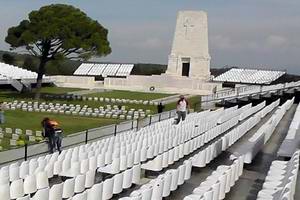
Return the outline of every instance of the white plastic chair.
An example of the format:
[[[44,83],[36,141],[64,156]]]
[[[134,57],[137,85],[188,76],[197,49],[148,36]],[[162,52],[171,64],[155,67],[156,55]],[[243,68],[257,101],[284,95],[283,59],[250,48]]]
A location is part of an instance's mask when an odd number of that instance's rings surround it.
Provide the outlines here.
[[[85,191],[79,194],[77,194],[71,198],[73,199],[71,200],[87,200],[87,192]]]
[[[87,200],[98,200],[100,196],[102,199],[103,183],[102,181],[101,183],[100,183],[93,185],[93,187],[92,188],[87,190]]]
[[[0,192],[1,200],[3,197],[3,200],[8,200],[12,199],[10,197],[10,187],[8,183],[6,184],[0,184]]]
[[[43,188],[45,189],[38,190],[32,198],[31,200],[49,200],[49,193],[50,189],[48,188]]]
[[[41,189],[49,187],[49,183],[47,173],[46,171],[42,171],[42,172],[37,173],[36,178],[36,185],[37,189]]]
[[[113,192],[113,194],[120,194],[118,193],[122,192],[123,188],[122,189],[123,183],[123,173],[119,173],[118,175],[117,173],[114,177]]]
[[[36,176],[34,175],[28,175],[24,180],[24,193],[27,194],[31,194],[36,192],[37,191]]]
[[[49,200],[55,200],[62,199],[63,197],[63,191],[64,183],[59,183],[61,184],[56,184],[51,187],[49,193]]]
[[[76,193],[80,193],[84,191],[85,189],[85,177],[87,176],[83,175],[79,175],[75,177],[75,181],[74,192]]]
[[[125,189],[130,188],[132,184],[133,180],[132,182],[133,178],[133,168],[129,169],[127,169],[127,170],[123,172],[123,183],[122,187]]]
[[[17,200],[30,200],[30,195],[25,195],[27,196],[17,198]]]
[[[89,170],[86,174],[85,183],[85,188],[90,188],[94,185],[95,181],[95,170],[91,169],[93,170]]]
[[[107,179],[103,182],[103,186],[102,199],[105,200],[112,198],[113,194],[113,190],[114,178],[109,178],[111,179]]]
[[[64,198],[69,198],[73,196],[74,195],[75,183],[75,178],[71,178],[73,179],[68,179],[63,183],[63,187],[62,196]]]
[[[17,198],[25,196],[24,195],[24,188],[23,190],[24,186],[23,181],[22,179],[18,179],[18,180],[13,181],[10,186],[10,198],[13,199],[17,199]]]
[[[134,165],[132,169],[133,169],[132,179],[132,183],[135,184],[139,184],[141,179],[141,164],[137,164],[139,165]]]

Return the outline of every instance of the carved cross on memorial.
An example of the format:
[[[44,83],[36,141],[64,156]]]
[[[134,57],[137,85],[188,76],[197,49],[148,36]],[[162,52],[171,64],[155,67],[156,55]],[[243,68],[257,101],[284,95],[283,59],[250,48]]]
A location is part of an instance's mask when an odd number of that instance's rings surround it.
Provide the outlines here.
[[[191,24],[189,19],[186,19],[183,25],[185,28],[185,38],[188,38],[188,30],[189,28],[193,28],[194,26],[195,25]]]

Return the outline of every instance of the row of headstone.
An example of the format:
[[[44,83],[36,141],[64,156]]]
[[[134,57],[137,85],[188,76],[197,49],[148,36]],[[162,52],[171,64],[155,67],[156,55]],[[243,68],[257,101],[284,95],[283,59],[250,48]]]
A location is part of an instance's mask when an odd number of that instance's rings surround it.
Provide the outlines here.
[[[96,101],[109,103],[128,104],[134,104],[153,105],[158,105],[158,103],[157,101],[149,100],[142,100],[126,99],[114,98],[96,97],[92,97],[77,95],[70,95],[66,94],[60,95],[47,94],[43,96],[45,97],[43,98],[56,99],[73,100],[92,101]]]
[[[3,128],[5,129],[0,128],[0,151],[3,149],[1,145],[2,139],[6,138],[9,139],[9,143],[11,147],[12,147],[25,144],[24,137],[29,142],[36,142],[37,140],[41,140],[42,136],[42,131],[36,131],[28,130],[28,129],[24,131],[23,130],[18,128],[14,129],[10,128]]]
[[[82,106],[80,105],[69,104],[51,103],[41,102],[43,103],[36,102],[32,102],[18,101],[16,100],[12,102],[5,102],[7,109],[15,110],[18,109],[29,112],[45,112],[57,114],[76,115],[82,116],[97,117],[128,119],[133,119],[144,118],[152,112],[150,110],[136,109],[132,108],[127,110],[125,106],[112,105],[100,106],[97,108],[92,108],[87,105]]]

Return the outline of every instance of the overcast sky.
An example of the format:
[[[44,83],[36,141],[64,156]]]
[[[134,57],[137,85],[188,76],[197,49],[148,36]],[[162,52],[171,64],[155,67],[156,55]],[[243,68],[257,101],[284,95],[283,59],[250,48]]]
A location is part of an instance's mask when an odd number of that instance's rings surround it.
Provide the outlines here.
[[[260,66],[269,69],[279,69],[294,73],[300,74],[300,0],[294,0],[173,0],[69,0],[61,1],[47,0],[0,0],[0,49],[8,50],[8,46],[4,41],[5,36],[8,28],[18,24],[22,19],[26,18],[29,12],[51,3],[64,3],[73,5],[86,12],[88,16],[97,20],[109,30],[109,40],[111,44],[113,54],[101,59],[102,61],[142,63],[157,63],[166,64],[168,55],[170,52],[175,26],[177,11],[182,10],[204,10],[208,12],[209,42],[210,54],[212,58],[212,67],[221,67],[225,65],[235,65],[247,67]]]

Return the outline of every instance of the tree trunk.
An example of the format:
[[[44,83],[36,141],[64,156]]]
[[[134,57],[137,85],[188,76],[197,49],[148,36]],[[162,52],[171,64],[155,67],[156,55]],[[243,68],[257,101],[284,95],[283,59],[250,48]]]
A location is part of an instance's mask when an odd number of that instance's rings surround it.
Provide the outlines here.
[[[41,92],[42,82],[43,76],[45,73],[45,69],[46,61],[42,56],[40,59],[40,62],[38,70],[37,82],[35,96],[35,100],[39,100]]]
[[[43,42],[42,53],[42,55],[40,57],[40,61],[38,71],[37,81],[35,97],[36,100],[39,100],[41,91],[43,75],[45,74],[45,67],[47,62],[49,61],[47,57],[48,57],[50,48],[51,48],[51,41],[48,40],[48,41]]]

